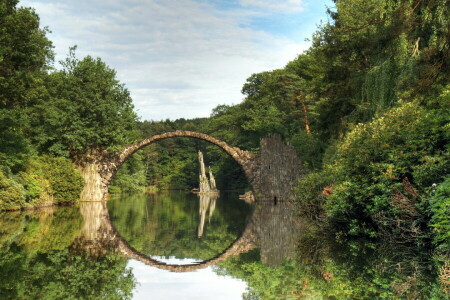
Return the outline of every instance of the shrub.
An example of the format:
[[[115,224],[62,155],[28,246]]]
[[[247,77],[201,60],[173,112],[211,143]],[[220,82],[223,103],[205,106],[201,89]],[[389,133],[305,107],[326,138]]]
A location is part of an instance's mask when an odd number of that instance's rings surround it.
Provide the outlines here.
[[[49,181],[51,185],[52,189],[54,193],[54,198],[57,203],[70,202],[74,202],[79,200],[79,197],[83,187],[84,181],[79,172],[75,169],[73,164],[68,159],[62,158],[45,158],[49,167],[49,168],[45,170],[45,174]]]
[[[320,173],[312,173],[300,182],[299,193],[304,192],[299,196],[301,206],[315,201],[316,207],[323,202],[326,215],[342,228],[342,232],[352,235],[368,234],[373,236],[381,232],[405,237],[411,234],[419,237],[422,224],[426,221],[427,202],[420,197],[425,194],[433,182],[440,183],[450,168],[449,144],[450,136],[450,113],[450,93],[444,93],[432,106],[424,107],[414,103],[406,103],[389,111],[371,122],[355,126],[338,146],[336,158],[332,163],[325,165]],[[323,193],[327,193],[326,201],[323,198]],[[328,187],[328,192],[323,189]]]
[[[429,202],[432,215],[430,225],[433,229],[434,237],[434,242],[440,250],[446,251],[450,253],[450,176],[447,176],[444,182],[436,186],[434,190],[430,192]]]
[[[18,209],[24,205],[25,201],[25,193],[23,187],[22,187],[14,181],[6,176],[4,172],[0,168],[0,210],[7,210]]]
[[[128,193],[139,192],[143,192],[146,184],[145,168],[142,162],[143,157],[141,153],[137,153],[132,156],[122,165],[113,179],[109,187],[109,193],[118,193],[123,192]]]
[[[17,177],[17,182],[21,184],[25,190],[25,194],[26,202],[29,203],[33,202],[35,199],[39,198],[41,194],[43,191],[43,189],[36,178],[37,176],[24,172],[21,172]]]
[[[330,175],[331,172],[321,171],[323,172],[317,172],[311,173],[301,180],[297,189],[297,197],[300,214],[311,219],[323,219],[325,216],[325,211],[326,193],[327,192],[323,193],[325,187],[325,191],[327,186],[332,181],[332,177]]]
[[[36,157],[31,160],[26,172],[39,178],[41,182],[48,181],[50,188],[50,196],[53,197],[55,203],[59,203],[74,202],[78,200],[84,183],[83,179],[79,173],[74,167],[70,160],[63,158],[41,157]]]
[[[0,171],[0,210],[6,210],[19,209],[25,207],[33,207],[45,204],[74,202],[78,200],[83,186],[83,180],[81,176],[68,159],[62,158],[40,157],[31,157],[26,165],[25,170],[15,175],[6,176],[5,172]]]

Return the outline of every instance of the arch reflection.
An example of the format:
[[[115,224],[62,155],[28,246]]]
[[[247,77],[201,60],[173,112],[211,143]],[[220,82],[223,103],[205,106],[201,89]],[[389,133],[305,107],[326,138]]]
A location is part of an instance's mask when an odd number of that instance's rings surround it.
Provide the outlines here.
[[[189,272],[215,265],[228,258],[251,250],[255,248],[260,248],[262,262],[273,265],[278,264],[283,260],[292,256],[296,247],[293,241],[298,229],[292,210],[288,203],[281,202],[277,205],[259,203],[253,210],[246,227],[242,234],[220,253],[211,258],[201,262],[181,265],[162,262],[150,257],[134,248],[121,236],[112,223],[105,202],[82,202],[79,208],[84,221],[81,235],[77,240],[77,244],[85,250],[95,254],[101,254],[105,248],[112,249],[126,258],[137,260],[147,265],[173,272]],[[217,199],[203,194],[199,199],[199,222],[197,232],[199,238],[204,234],[206,218],[210,218],[214,211]]]

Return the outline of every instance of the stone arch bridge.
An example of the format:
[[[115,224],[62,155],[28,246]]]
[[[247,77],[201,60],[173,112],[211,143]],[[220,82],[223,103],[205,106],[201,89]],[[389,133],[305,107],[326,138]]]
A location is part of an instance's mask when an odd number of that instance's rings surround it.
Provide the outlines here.
[[[81,195],[82,200],[102,200],[106,197],[108,186],[114,176],[122,164],[133,154],[137,151],[151,144],[164,139],[182,137],[194,138],[206,141],[217,146],[222,149],[236,161],[241,166],[256,197],[256,201],[272,200],[275,204],[279,201],[289,201],[295,198],[294,188],[298,180],[304,173],[299,160],[294,149],[289,145],[285,144],[280,137],[276,135],[267,137],[261,140],[260,152],[256,153],[243,150],[231,146],[226,143],[206,134],[192,131],[176,130],[178,131],[169,132],[155,135],[142,141],[125,147],[123,151],[117,155],[113,156],[104,153],[99,159],[95,159],[79,167],[85,180],[85,186]]]

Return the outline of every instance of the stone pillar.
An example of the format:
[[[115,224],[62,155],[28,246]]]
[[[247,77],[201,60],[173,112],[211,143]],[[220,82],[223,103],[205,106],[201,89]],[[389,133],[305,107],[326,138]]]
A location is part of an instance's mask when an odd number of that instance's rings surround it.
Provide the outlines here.
[[[211,190],[217,190],[215,179],[212,172],[210,167],[208,168],[209,170],[209,181]]]
[[[204,162],[203,155],[201,151],[198,151],[198,156],[200,168],[199,181],[199,192],[202,193],[209,193],[211,190],[210,184],[206,175],[206,172]]]
[[[262,201],[271,203],[275,206],[281,202],[293,202],[295,199],[295,189],[299,180],[305,173],[300,161],[293,147],[284,143],[279,135],[272,135],[261,140],[260,153],[260,163],[259,180],[258,185],[260,190],[260,194],[256,196],[256,201]]]
[[[80,197],[82,201],[102,201],[105,197],[108,189],[107,184],[102,176],[100,171],[102,167],[99,163],[93,162],[89,162],[77,167],[81,173],[83,177],[85,182],[84,187],[81,193]]]

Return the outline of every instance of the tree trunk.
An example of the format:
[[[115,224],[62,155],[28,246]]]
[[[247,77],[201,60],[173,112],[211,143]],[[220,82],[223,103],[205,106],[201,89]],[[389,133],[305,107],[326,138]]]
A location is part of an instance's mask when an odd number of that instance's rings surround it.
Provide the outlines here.
[[[302,104],[302,108],[304,113],[305,131],[308,133],[306,134],[310,134],[310,131],[311,133],[308,117],[307,113],[308,114],[307,106],[306,106],[305,102],[302,101],[301,104]]]

